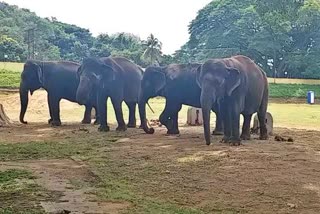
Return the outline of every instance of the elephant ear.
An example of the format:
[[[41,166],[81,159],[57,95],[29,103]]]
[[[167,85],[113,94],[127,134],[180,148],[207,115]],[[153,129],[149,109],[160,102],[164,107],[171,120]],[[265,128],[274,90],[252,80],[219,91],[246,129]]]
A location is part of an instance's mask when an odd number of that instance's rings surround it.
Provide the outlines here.
[[[234,68],[227,67],[228,74],[226,84],[226,91],[228,96],[231,96],[232,92],[238,87],[240,86],[241,81],[240,77],[240,73],[238,69]]]
[[[39,64],[34,62],[31,62],[31,64],[34,68],[34,70],[36,73],[37,78],[38,76],[38,80],[41,86],[42,86],[44,81],[44,77],[43,72]]]
[[[114,81],[116,77],[116,75],[115,74],[119,72],[123,72],[122,68],[113,60],[111,59],[109,59],[105,62],[101,62],[100,67],[101,65],[101,74],[100,72],[101,78],[105,81]]]
[[[159,69],[154,69],[149,73],[151,74],[149,78],[150,82],[151,85],[152,83],[152,88],[154,88],[156,94],[157,93],[158,93],[166,86],[167,82],[165,73],[161,71],[161,68],[157,68]]]
[[[201,65],[197,68],[196,73],[196,81],[199,87],[201,88],[201,84],[200,80],[201,70],[202,66]]]

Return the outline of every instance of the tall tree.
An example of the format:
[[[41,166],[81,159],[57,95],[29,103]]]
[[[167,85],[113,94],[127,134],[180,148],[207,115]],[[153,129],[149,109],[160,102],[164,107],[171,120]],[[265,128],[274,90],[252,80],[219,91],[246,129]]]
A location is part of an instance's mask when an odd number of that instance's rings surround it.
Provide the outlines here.
[[[189,27],[190,38],[184,47],[175,54],[179,61],[185,61],[189,54],[189,61],[202,61],[212,57],[223,57],[238,54],[243,54],[249,56],[262,66],[269,76],[277,76],[284,77],[287,75],[294,77],[304,77],[315,78],[320,77],[320,17],[320,4],[318,0],[245,0],[241,1],[233,0],[214,0],[199,11],[197,16],[191,23]]]
[[[153,64],[159,65],[160,63],[162,51],[161,53],[162,45],[162,43],[156,38],[155,38],[153,34],[149,34],[151,35],[146,39],[148,40],[144,43],[146,47],[146,48],[142,56],[143,59],[150,65],[155,65]]]

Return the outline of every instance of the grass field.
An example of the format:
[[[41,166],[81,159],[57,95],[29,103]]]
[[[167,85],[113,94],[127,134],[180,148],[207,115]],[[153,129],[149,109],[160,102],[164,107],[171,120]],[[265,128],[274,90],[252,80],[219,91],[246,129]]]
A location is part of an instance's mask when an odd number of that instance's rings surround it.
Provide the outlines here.
[[[288,79],[279,79],[278,83],[273,83],[273,79],[269,78],[270,93],[270,97],[281,98],[290,98],[294,97],[298,98],[302,98],[306,97],[307,92],[311,90],[315,92],[315,96],[320,95],[320,86],[316,84],[318,80],[310,80]],[[18,88],[20,80],[20,74],[23,68],[23,63],[8,63],[0,62],[0,88]]]

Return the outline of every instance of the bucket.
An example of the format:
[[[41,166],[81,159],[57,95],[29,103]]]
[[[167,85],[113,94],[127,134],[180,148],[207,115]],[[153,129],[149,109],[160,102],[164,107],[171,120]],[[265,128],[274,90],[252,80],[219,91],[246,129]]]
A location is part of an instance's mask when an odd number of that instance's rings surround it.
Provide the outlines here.
[[[307,103],[310,104],[314,104],[315,98],[315,96],[314,91],[308,91],[307,94]]]

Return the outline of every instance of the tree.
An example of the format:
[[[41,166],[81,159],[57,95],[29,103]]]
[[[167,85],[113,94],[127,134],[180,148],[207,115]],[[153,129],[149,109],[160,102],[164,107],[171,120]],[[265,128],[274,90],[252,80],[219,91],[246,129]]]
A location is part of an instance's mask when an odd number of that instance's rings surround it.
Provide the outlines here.
[[[25,59],[26,57],[25,52],[25,48],[14,39],[9,37],[5,35],[1,35],[3,36],[0,36],[0,61],[20,61]]]
[[[142,56],[143,59],[150,65],[156,64],[159,65],[161,57],[161,55],[162,43],[156,38],[155,38],[153,34],[149,34],[151,35],[146,39],[148,40],[144,43],[146,47],[146,48]]]
[[[288,75],[292,77],[302,77],[315,78],[319,75],[313,71],[320,70],[320,47],[320,4],[318,0],[306,0],[302,1],[298,0],[245,0],[241,1],[233,0],[214,0],[198,12],[197,17],[190,23],[189,28],[190,37],[188,42],[175,55],[179,61],[185,61],[189,54],[189,61],[203,61],[208,58],[219,57],[225,57],[237,54],[241,54],[249,56],[265,70],[269,76],[275,76],[284,77]]]

